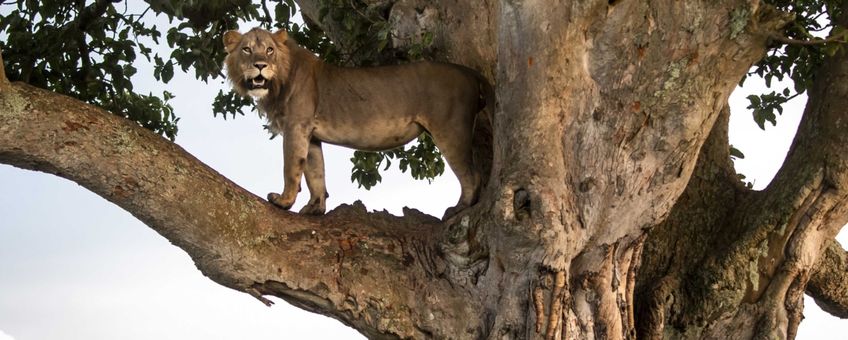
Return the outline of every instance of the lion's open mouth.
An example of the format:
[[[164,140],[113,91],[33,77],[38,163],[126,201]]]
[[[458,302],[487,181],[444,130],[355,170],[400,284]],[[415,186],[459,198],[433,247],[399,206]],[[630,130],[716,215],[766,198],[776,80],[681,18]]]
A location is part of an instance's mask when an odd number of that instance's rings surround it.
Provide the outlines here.
[[[267,89],[268,87],[268,82],[262,75],[258,75],[258,76],[252,79],[246,80],[246,84],[248,88],[252,90],[263,89]]]

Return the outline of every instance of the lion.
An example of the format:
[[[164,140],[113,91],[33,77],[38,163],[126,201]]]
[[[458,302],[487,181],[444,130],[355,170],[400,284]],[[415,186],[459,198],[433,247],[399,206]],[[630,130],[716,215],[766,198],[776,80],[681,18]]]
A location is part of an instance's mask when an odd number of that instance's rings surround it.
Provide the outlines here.
[[[268,201],[288,211],[293,204],[300,189],[301,176],[305,176],[311,198],[299,213],[319,215],[326,211],[325,200],[328,195],[325,185],[322,142],[367,151],[389,150],[406,144],[424,132],[429,133],[460,182],[461,194],[457,205],[445,211],[445,219],[476,203],[481,185],[481,176],[472,163],[472,134],[477,114],[491,101],[491,86],[475,71],[459,65],[427,61],[399,65],[356,68],[335,66],[324,62],[289,38],[285,29],[272,33],[263,29],[255,28],[244,34],[234,31],[225,32],[223,39],[227,54],[225,61],[227,77],[238,94],[253,98],[272,131],[283,136],[284,186],[282,193],[269,193]]]

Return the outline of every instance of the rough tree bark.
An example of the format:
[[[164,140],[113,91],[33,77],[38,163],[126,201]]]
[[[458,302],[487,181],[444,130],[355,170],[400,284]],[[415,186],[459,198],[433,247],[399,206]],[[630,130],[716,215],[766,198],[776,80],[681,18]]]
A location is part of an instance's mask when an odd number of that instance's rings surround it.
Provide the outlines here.
[[[694,176],[669,218],[649,234],[637,287],[637,302],[647,317],[640,320],[640,336],[646,338],[724,338],[728,329],[738,330],[734,337],[793,338],[803,315],[803,295],[806,288],[824,309],[840,317],[846,317],[846,281],[845,252],[833,239],[848,220],[848,157],[844,152],[848,143],[845,116],[848,92],[848,54],[844,50],[826,59],[816,74],[805,112],[794,141],[781,170],[765,190],[758,192],[745,189],[736,178],[729,156],[726,128],[726,119],[713,130],[710,143],[704,147]],[[838,19],[840,25],[848,24],[847,14]],[[848,10],[848,1],[842,7]]]
[[[844,51],[827,60],[815,83],[801,128],[783,169],[768,189],[755,193],[739,185],[728,158],[726,99],[744,73],[764,54],[768,38],[790,19],[756,0],[682,1],[570,1],[554,4],[538,1],[498,1],[400,0],[392,1],[392,26],[432,30],[439,58],[474,67],[496,84],[497,106],[493,113],[494,155],[491,178],[478,204],[446,222],[408,209],[402,217],[366,212],[362,206],[344,206],[318,218],[281,211],[235,185],[174,145],[134,125],[78,101],[21,84],[9,84],[0,76],[0,162],[67,177],[127,210],[191,255],[200,270],[214,281],[264,300],[263,295],[279,296],[300,307],[336,318],[373,338],[519,339],[732,338],[792,338],[800,318],[805,287],[832,313],[846,315],[845,254],[831,240],[848,219],[848,159],[843,151],[848,143],[843,108],[848,106],[848,62]],[[317,19],[318,0],[300,0],[306,15]],[[826,244],[831,250],[819,261]]]

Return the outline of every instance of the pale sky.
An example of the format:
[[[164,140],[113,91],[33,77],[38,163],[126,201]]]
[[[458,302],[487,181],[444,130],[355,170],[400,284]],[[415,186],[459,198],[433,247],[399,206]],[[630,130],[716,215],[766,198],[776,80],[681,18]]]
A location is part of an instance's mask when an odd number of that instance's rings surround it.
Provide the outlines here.
[[[72,182],[53,176],[0,165],[0,340],[203,339],[362,339],[361,335],[333,319],[299,310],[278,299],[270,309],[248,295],[217,285],[199,272],[186,254],[124,211]],[[179,72],[167,86],[155,83],[146,71],[140,71],[134,82],[142,92],[167,90],[177,95],[172,103],[180,119],[177,143],[201,160],[246,189],[262,197],[268,192],[282,190],[281,139],[269,140],[260,119],[253,114],[225,121],[211,116],[211,102],[218,90],[227,86],[220,81],[205,84]],[[382,183],[368,192],[349,181],[351,151],[325,145],[328,208],[361,199],[369,209],[400,214],[401,207],[408,206],[439,217],[459,196],[459,184],[450,172],[428,185],[394,169],[385,175]],[[782,162],[800,116],[799,102],[779,118],[777,127],[769,127],[765,133],[756,126],[745,107],[744,94],[736,93],[732,102],[731,143],[744,152],[747,158],[737,162],[737,168],[760,188],[766,185]],[[821,312],[809,298],[798,339],[836,339],[848,333],[848,323]],[[308,193],[304,191],[299,198],[295,210],[306,202]]]

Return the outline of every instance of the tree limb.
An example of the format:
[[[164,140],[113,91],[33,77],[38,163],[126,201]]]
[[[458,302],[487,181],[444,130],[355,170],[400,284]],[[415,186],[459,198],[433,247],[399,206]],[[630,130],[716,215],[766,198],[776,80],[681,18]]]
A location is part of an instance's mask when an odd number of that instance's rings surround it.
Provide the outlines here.
[[[763,192],[751,192],[741,188],[720,190],[725,176],[715,176],[722,171],[696,172],[669,218],[653,232],[645,248],[649,258],[643,264],[643,296],[642,306],[659,313],[644,322],[639,334],[662,337],[665,322],[674,322],[681,328],[708,318],[721,319],[705,332],[719,334],[727,327],[745,328],[739,324],[756,318],[756,327],[748,327],[756,333],[793,338],[802,317],[804,291],[815,264],[825,246],[848,220],[848,156],[844,152],[848,139],[848,131],[844,117],[844,108],[848,103],[848,84],[841,80],[848,77],[848,59],[844,50],[826,59],[809,91],[809,101],[796,137],[783,166],[771,184]],[[778,330],[776,320],[785,320],[787,327]],[[729,157],[725,154],[716,159],[726,163]],[[681,278],[685,284],[672,280],[668,283],[664,278],[677,279]],[[667,246],[678,251],[656,250]],[[672,306],[691,306],[686,310],[677,309]],[[693,245],[706,245],[707,253],[700,247]],[[654,308],[662,305],[666,310]]]
[[[800,223],[808,223],[812,220],[817,220],[816,232],[824,232],[827,239],[832,239],[848,220],[848,210],[845,206],[848,202],[848,156],[843,152],[848,144],[848,132],[844,118],[844,106],[848,104],[848,86],[842,79],[848,76],[848,53],[843,49],[833,56],[825,59],[824,63],[816,73],[815,80],[809,92],[809,99],[795,139],[787,155],[785,163],[762,196],[762,200],[771,206],[796,208],[803,204],[803,196],[810,195],[809,191],[820,191],[819,198],[812,202],[807,211],[799,212],[806,215],[798,217]],[[825,242],[818,249],[824,248]]]
[[[305,309],[334,317],[368,335],[393,334],[399,337],[421,338],[427,331],[439,335],[438,329],[459,329],[479,310],[445,280],[438,280],[446,268],[434,244],[443,228],[438,219],[419,213],[400,218],[384,213],[367,213],[361,205],[339,208],[322,217],[308,217],[280,210],[231,182],[174,144],[124,119],[74,99],[22,84],[16,83],[0,91],[0,162],[23,168],[51,173],[74,181],[128,211],[189,254],[203,274],[222,285],[249,293],[263,301],[262,295],[277,296]],[[393,307],[413,305],[417,302],[422,308],[401,309]],[[425,285],[415,282],[431,281]],[[426,304],[438,300],[439,304]]]
[[[848,126],[844,118],[844,109],[848,104],[848,85],[844,81],[848,76],[848,53],[843,48],[832,56],[826,57],[821,67],[816,71],[813,83],[808,92],[809,98],[796,136],[781,169],[766,189],[753,197],[752,205],[737,213],[747,231],[734,246],[735,258],[756,258],[755,265],[750,264],[748,269],[738,273],[750,277],[744,300],[751,302],[762,302],[762,307],[771,303],[778,314],[764,315],[759,326],[764,329],[770,327],[774,319],[784,312],[789,321],[785,337],[793,338],[802,317],[804,291],[822,251],[848,221],[848,155],[844,151],[848,143]]]
[[[841,318],[848,318],[848,254],[836,240],[832,239],[826,243],[826,247],[813,272],[807,286],[806,291],[824,311]],[[829,68],[823,71],[826,79],[821,80],[822,82],[833,81],[831,77],[848,75],[848,68],[845,64],[848,60],[848,53],[843,48],[834,58],[830,59]],[[841,104],[845,104],[846,100],[843,96],[848,95],[848,87],[843,84],[834,84],[834,89],[824,88],[824,97],[833,100],[842,100]],[[841,181],[835,181],[836,186],[841,188],[843,192],[847,190],[848,180],[848,172],[845,158],[840,158],[842,164],[837,160],[830,168],[841,169]],[[844,26],[848,25],[848,1],[843,1],[840,6],[842,15],[833,20],[837,25]],[[842,122],[840,113],[845,114],[842,106],[838,103],[825,103],[832,118],[837,118]],[[844,131],[845,127],[831,125],[825,130],[831,137],[835,133],[841,132],[841,139],[843,149],[847,141],[848,137]],[[829,74],[835,71],[839,74]],[[839,91],[834,94],[833,89]],[[836,221],[837,225],[843,221]],[[837,227],[838,231],[843,227]],[[842,208],[843,214],[846,209]],[[843,201],[843,206],[847,203]]]
[[[754,258],[757,265],[739,266],[737,275],[750,277],[745,299],[748,303],[758,301],[768,294],[774,303],[782,304],[785,298],[788,310],[800,319],[802,293],[810,273],[825,246],[848,221],[848,156],[844,151],[848,141],[848,129],[844,117],[844,108],[848,103],[848,85],[843,81],[848,75],[848,53],[843,49],[826,58],[814,77],[814,81],[808,92],[809,98],[796,136],[781,168],[773,180],[764,191],[752,194],[751,198],[738,207],[734,217],[739,223],[737,230],[742,231],[735,239],[726,258]]]
[[[806,290],[807,294],[814,298],[817,304],[825,311],[833,315],[844,319],[848,317],[848,252],[845,251],[838,242],[831,240],[828,244],[811,277]]]

